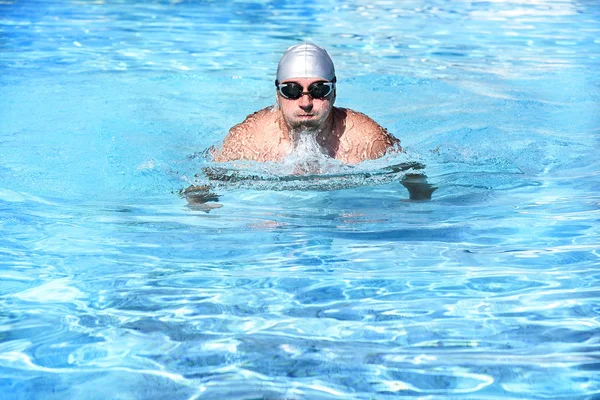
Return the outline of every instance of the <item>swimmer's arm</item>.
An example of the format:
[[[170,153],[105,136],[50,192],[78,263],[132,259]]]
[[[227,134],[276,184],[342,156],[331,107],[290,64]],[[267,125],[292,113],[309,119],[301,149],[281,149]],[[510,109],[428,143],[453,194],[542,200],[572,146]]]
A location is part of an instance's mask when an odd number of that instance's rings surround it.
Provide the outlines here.
[[[401,184],[409,191],[409,199],[415,201],[431,200],[432,194],[438,188],[427,182],[427,176],[423,173],[408,173],[402,179]],[[390,135],[393,140],[389,140],[386,138],[376,139],[372,147],[372,151],[371,155],[372,159],[380,157],[387,153],[397,152],[401,152],[403,151],[399,144],[399,140]]]
[[[418,201],[427,200],[431,200],[432,194],[438,188],[434,186],[427,182],[427,177],[425,174],[417,173],[411,173],[404,176],[401,183],[409,192],[409,199]]]
[[[402,178],[401,183],[409,192],[409,199],[415,201],[431,200],[432,194],[438,188],[427,182],[427,176],[423,173],[408,173]],[[374,138],[368,155],[370,159],[376,159],[393,152],[401,152],[403,151],[399,144],[399,140],[385,132],[385,136],[379,135]],[[425,166],[417,164],[412,166],[409,162],[405,167],[413,168],[417,166],[421,168]]]
[[[368,134],[365,134],[365,137],[370,138],[370,147],[368,148],[367,157],[371,159],[376,159],[382,157],[383,155],[395,152],[404,152],[398,139],[392,135],[384,128],[369,118],[369,122],[363,125],[368,128]],[[433,193],[438,188],[427,182],[427,176],[423,173],[409,173],[404,176],[401,183],[408,191],[410,200],[417,201],[430,200]]]
[[[209,185],[192,185],[185,189],[180,190],[179,193],[181,197],[187,199],[188,207],[194,210],[203,211],[207,213],[216,208],[222,207],[222,204],[217,203],[219,199],[218,195],[212,192]]]

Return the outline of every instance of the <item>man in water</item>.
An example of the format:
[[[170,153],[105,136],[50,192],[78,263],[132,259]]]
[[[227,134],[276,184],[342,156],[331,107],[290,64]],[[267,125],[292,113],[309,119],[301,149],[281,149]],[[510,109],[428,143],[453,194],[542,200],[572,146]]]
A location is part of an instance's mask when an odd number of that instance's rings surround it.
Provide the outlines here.
[[[347,164],[356,164],[366,160],[379,158],[391,151],[402,151],[399,140],[373,120],[364,114],[345,108],[334,107],[336,96],[336,76],[333,62],[325,49],[310,43],[303,43],[289,48],[283,55],[278,64],[276,82],[276,104],[261,110],[249,116],[241,123],[231,128],[221,148],[212,152],[215,162],[225,162],[239,160],[251,160],[260,162],[281,161],[294,152],[305,138],[309,138],[316,143],[317,152]],[[407,174],[401,182],[408,190],[412,200],[429,200],[434,189],[427,183],[423,174]],[[189,201],[200,204],[216,197],[207,193],[207,186],[193,186],[183,191]],[[210,171],[205,171],[211,179],[230,180],[229,176],[220,177]],[[422,168],[418,163],[397,166],[401,170],[413,167]]]
[[[265,108],[249,116],[241,123],[233,127],[225,139],[221,149],[214,153],[214,161],[223,162],[243,159],[262,162],[271,161],[280,161],[293,152],[303,135],[310,135],[315,139],[323,154],[347,164],[356,164],[365,160],[379,158],[392,149],[401,151],[398,140],[368,116],[349,109],[334,107],[336,96],[336,76],[333,62],[325,49],[310,43],[303,43],[289,48],[283,55],[278,65],[276,81],[276,105]]]

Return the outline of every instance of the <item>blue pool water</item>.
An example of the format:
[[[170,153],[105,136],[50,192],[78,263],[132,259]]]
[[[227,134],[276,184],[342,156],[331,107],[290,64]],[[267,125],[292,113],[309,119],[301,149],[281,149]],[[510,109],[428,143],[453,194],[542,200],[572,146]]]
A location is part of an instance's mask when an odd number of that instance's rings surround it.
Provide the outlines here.
[[[446,1],[438,0],[382,1],[182,1],[2,0],[0,12],[0,399],[385,399],[599,399],[600,395],[600,7],[595,0]],[[339,79],[337,104],[365,112],[400,138],[407,152],[403,159],[380,159],[342,171],[342,178],[311,182],[249,181],[219,185],[218,200],[203,207],[189,206],[177,191],[205,180],[201,168],[212,165],[203,152],[250,112],[274,103],[273,79],[278,58],[287,47],[305,39],[327,47],[336,64]],[[395,161],[419,160],[437,190],[430,202],[410,202],[398,179],[367,178],[364,172],[378,171]],[[247,165],[250,172],[276,172],[278,165]]]

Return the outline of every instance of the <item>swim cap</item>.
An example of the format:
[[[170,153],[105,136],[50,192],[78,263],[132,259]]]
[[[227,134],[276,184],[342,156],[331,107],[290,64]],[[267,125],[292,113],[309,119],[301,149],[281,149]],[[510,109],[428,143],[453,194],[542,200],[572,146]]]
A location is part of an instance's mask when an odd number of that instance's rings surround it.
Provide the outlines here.
[[[279,62],[277,70],[277,81],[281,82],[287,79],[294,78],[321,78],[329,81],[333,81],[335,77],[335,71],[333,62],[325,49],[310,43],[303,43],[289,48],[283,55]]]

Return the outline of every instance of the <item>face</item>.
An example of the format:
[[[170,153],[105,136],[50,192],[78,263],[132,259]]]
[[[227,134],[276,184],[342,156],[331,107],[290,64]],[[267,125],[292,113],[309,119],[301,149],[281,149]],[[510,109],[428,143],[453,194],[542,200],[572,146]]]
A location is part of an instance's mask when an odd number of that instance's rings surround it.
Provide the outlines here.
[[[313,99],[309,94],[304,94],[297,100],[284,98],[278,90],[277,94],[277,102],[287,124],[293,129],[318,129],[324,125],[333,107],[335,99],[335,89],[328,96],[322,99]],[[303,92],[307,93],[310,85],[316,82],[328,82],[320,78],[290,78],[280,83],[295,82],[303,87]]]

